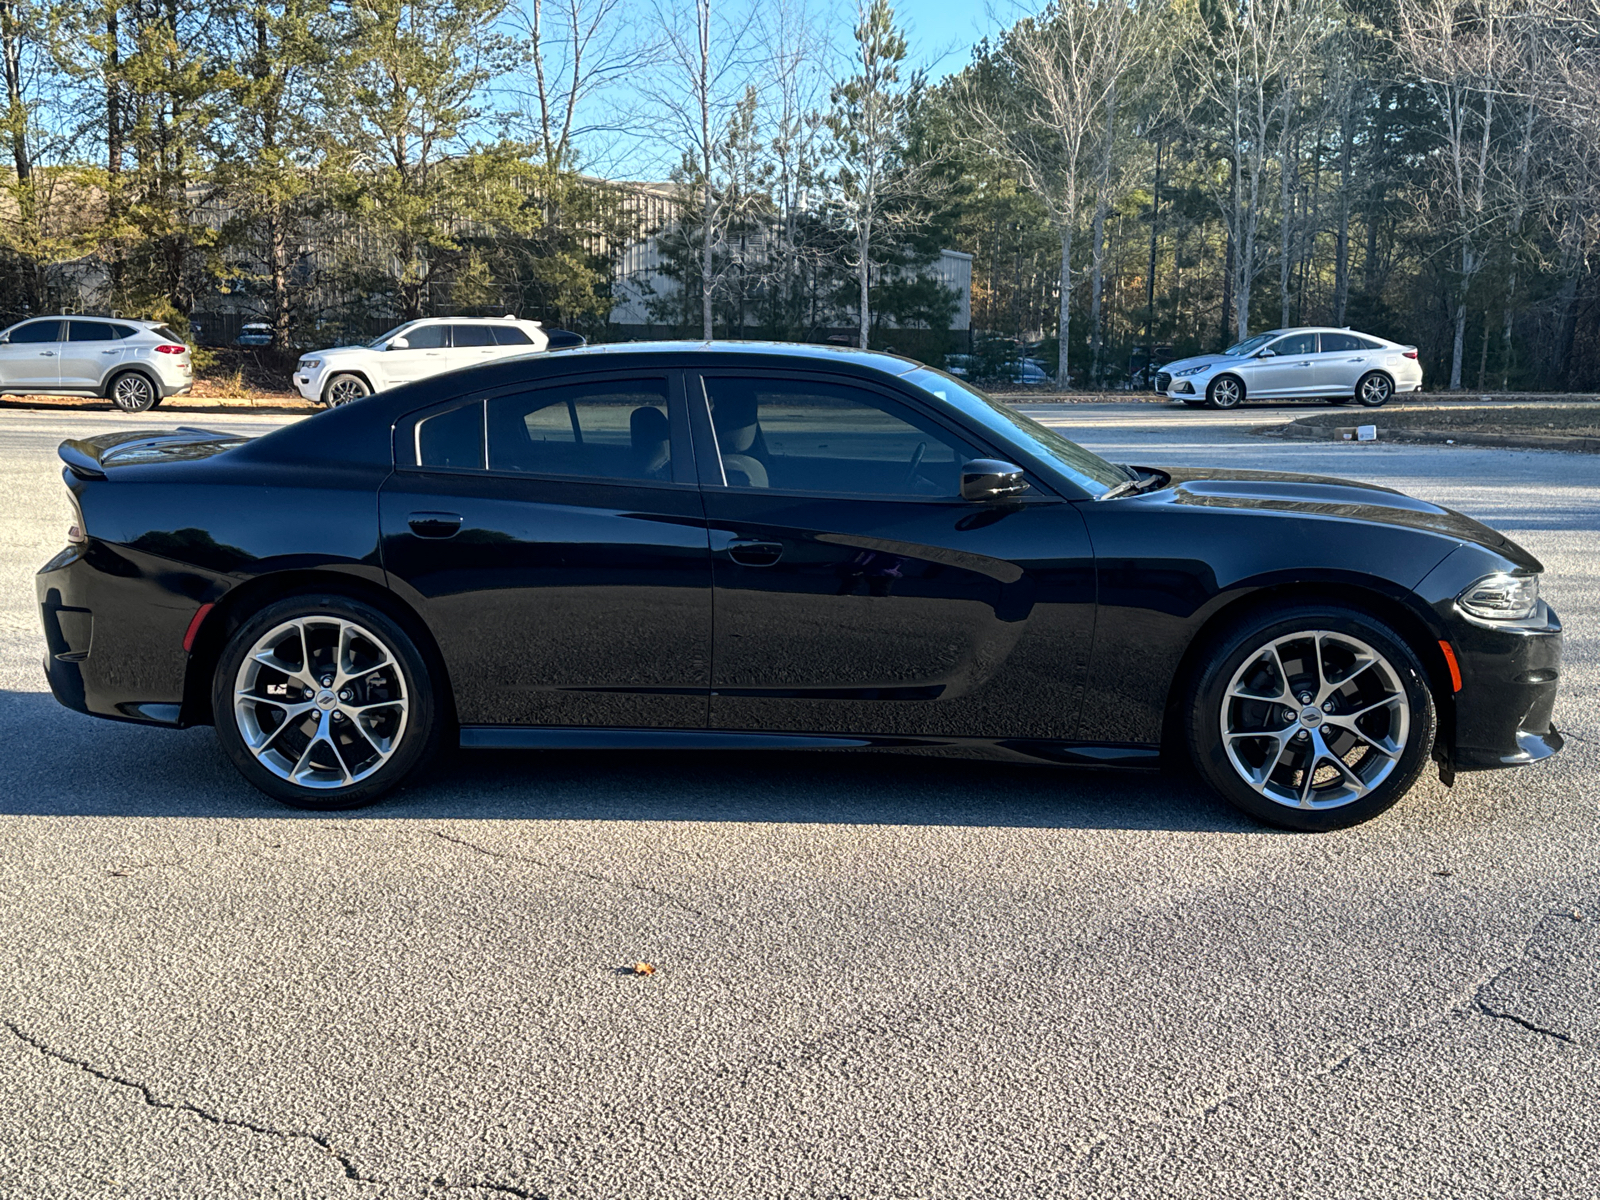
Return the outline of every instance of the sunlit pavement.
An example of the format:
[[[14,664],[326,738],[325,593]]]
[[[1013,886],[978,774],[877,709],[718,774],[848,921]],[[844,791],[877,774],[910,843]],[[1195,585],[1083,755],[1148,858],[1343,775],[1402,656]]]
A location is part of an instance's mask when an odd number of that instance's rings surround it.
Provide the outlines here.
[[[284,419],[0,412],[0,1197],[808,1196],[1543,1197],[1592,1195],[1600,1142],[1600,863],[1596,838],[1600,479],[1592,459],[1553,453],[1258,440],[1246,431],[1293,412],[1040,405],[1042,418],[1118,462],[1268,467],[1373,480],[1457,507],[1516,537],[1547,564],[1546,593],[1568,625],[1567,662],[1557,720],[1571,740],[1557,760],[1524,771],[1427,782],[1383,819],[1337,836],[1282,835],[1251,824],[1183,780],[862,756],[552,754],[454,757],[424,783],[374,809],[332,817],[290,813],[245,787],[204,729],[175,733],[96,721],[61,710],[44,691],[31,573],[60,546],[67,519],[54,443],[128,425],[267,430]]]

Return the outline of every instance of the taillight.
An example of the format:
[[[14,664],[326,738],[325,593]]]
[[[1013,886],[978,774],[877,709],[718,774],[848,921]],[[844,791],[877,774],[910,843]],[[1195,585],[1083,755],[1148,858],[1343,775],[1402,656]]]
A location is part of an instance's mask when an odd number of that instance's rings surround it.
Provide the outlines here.
[[[187,353],[188,347],[184,345],[163,344],[155,347],[156,352],[168,354],[180,354]]]
[[[75,499],[69,498],[69,504],[72,520],[67,533],[67,540],[71,545],[82,546],[86,544],[88,539],[84,527],[84,522],[79,508]]]
[[[1403,351],[1403,356],[1409,359],[1414,360],[1418,359],[1418,350],[1414,348]]]

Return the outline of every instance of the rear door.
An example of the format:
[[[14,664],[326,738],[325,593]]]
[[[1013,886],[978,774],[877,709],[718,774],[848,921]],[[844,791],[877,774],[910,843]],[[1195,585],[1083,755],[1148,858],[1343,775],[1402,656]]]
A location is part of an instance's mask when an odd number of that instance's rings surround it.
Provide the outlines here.
[[[78,389],[98,389],[109,370],[124,356],[123,338],[117,334],[117,327],[108,322],[74,319],[68,320],[67,340],[60,347],[60,381],[62,386]]]
[[[25,389],[29,387],[54,388],[60,384],[60,355],[63,348],[61,337],[63,321],[51,318],[28,322],[12,330],[6,343],[0,345],[0,386],[10,390]]]
[[[543,382],[537,390],[514,389],[457,400],[414,415],[397,426],[396,470],[380,493],[384,564],[394,586],[409,596],[439,642],[463,725],[703,728],[706,722],[711,656],[711,570],[704,519],[676,372],[631,372]]]
[[[711,723],[716,729],[873,734],[1072,738],[1093,621],[1093,559],[1082,519],[1072,505],[1038,489],[1028,501],[1005,506],[973,504],[959,498],[960,465],[993,451],[923,406],[895,392],[856,380],[752,371],[707,371],[689,382],[713,559],[715,614]]]
[[[1353,396],[1356,382],[1367,369],[1368,360],[1372,353],[1364,339],[1353,334],[1341,332],[1323,332],[1320,336],[1320,352],[1314,358],[1317,394],[1327,396]]]
[[[454,323],[450,326],[452,346],[446,357],[451,370],[482,364],[500,356],[491,328],[486,323]]]

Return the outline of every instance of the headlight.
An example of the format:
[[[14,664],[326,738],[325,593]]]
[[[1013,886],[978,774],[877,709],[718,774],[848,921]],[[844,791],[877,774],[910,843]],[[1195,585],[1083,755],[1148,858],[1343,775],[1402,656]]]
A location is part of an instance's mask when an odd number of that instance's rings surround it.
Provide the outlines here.
[[[1206,364],[1177,371],[1172,373],[1174,377],[1185,377],[1194,375],[1200,373],[1209,369],[1210,364]]]
[[[298,365],[300,369],[307,370],[314,370],[321,366],[321,360],[313,358],[309,359],[301,359]]]
[[[1466,612],[1480,618],[1492,620],[1518,620],[1531,616],[1538,602],[1538,576],[1500,572],[1479,579],[1462,592],[1457,599],[1458,605]]]

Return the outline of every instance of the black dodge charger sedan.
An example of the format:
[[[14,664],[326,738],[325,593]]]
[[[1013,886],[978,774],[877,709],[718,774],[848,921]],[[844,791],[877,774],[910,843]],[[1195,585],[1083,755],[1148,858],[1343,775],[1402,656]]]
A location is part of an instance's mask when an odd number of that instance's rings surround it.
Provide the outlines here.
[[[446,737],[466,748],[869,748],[1099,767],[1177,764],[1262,821],[1318,831],[1363,821],[1397,801],[1432,760],[1447,783],[1458,770],[1522,766],[1561,749],[1552,719],[1562,639],[1558,619],[1537,594],[1540,563],[1513,542],[1460,514],[1386,489],[1318,476],[1111,464],[944,373],[893,356],[786,345],[655,343],[498,361],[373,396],[252,440],[195,429],[108,435],[61,445],[77,519],[66,547],[37,574],[51,688],[62,704],[90,715],[175,727],[209,723],[247,780],[290,805],[332,810],[367,803],[411,775]]]

